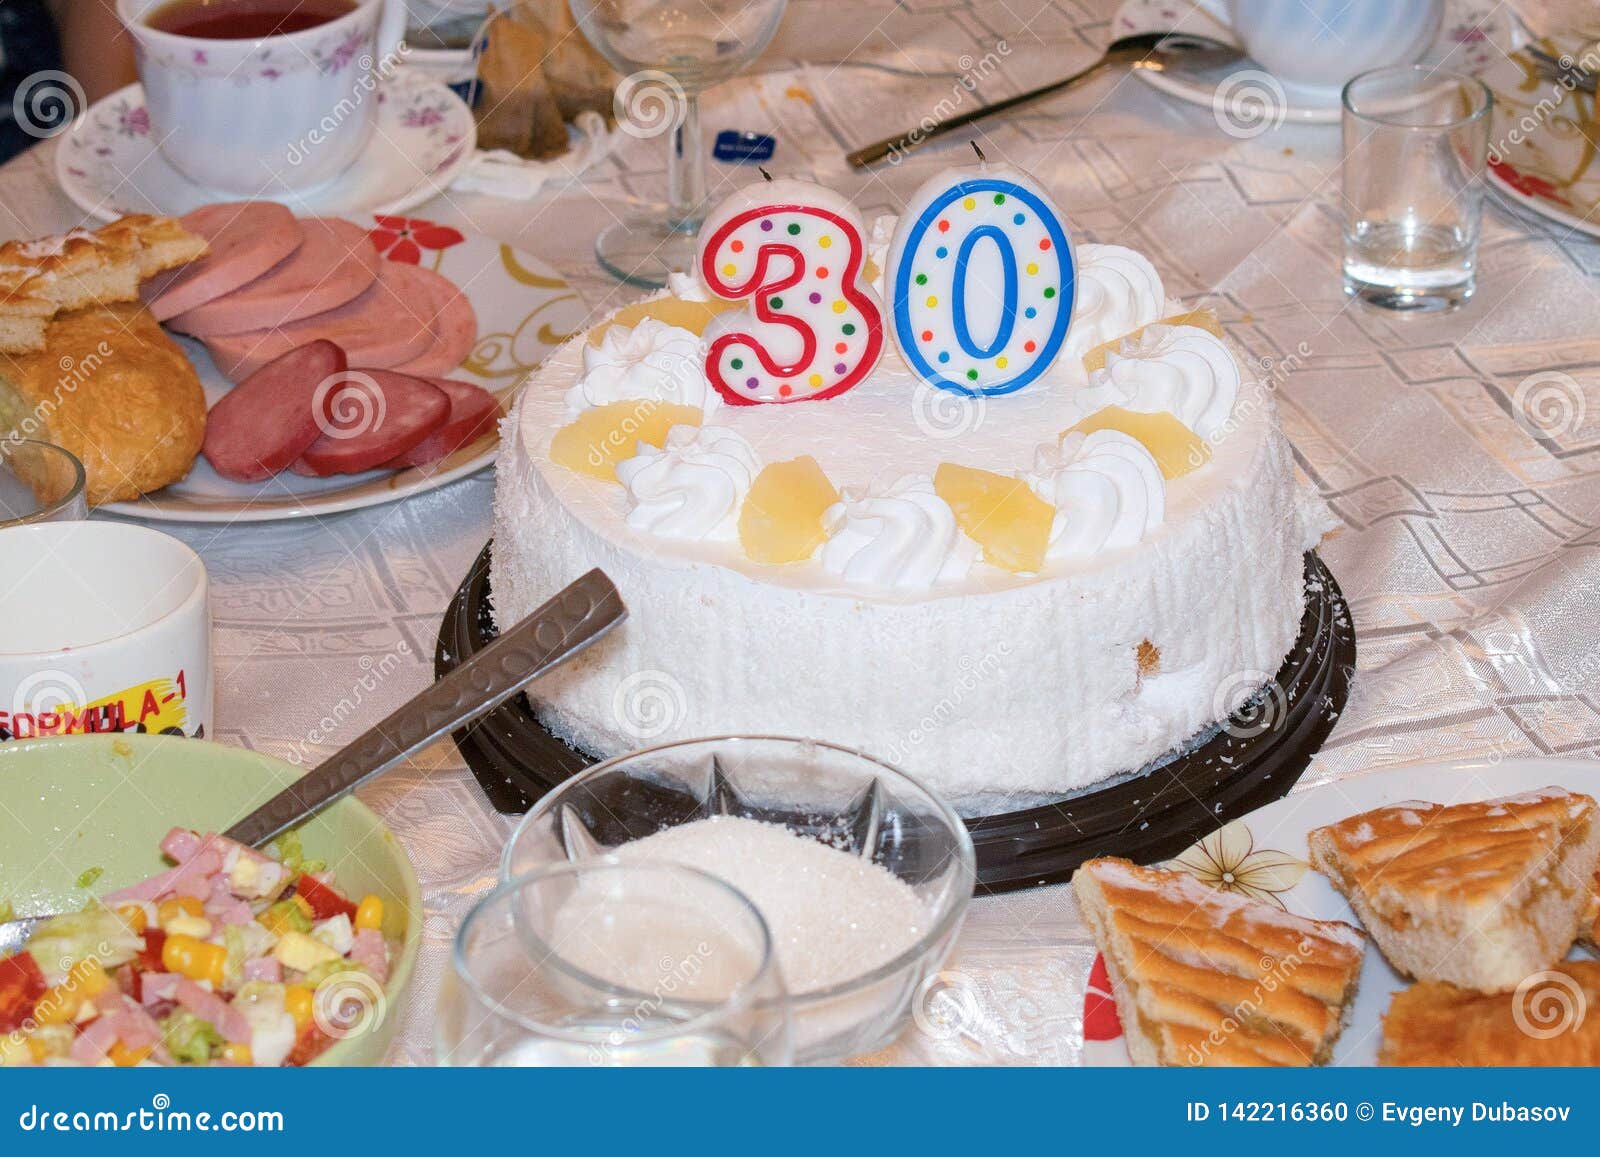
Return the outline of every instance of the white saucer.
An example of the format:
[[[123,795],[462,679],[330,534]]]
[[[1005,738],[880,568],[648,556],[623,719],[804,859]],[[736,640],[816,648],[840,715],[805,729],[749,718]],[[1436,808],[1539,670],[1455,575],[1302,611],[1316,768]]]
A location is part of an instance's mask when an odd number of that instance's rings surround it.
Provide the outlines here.
[[[380,89],[378,121],[370,143],[350,168],[332,181],[311,190],[266,187],[255,196],[283,202],[302,214],[331,215],[404,212],[445,189],[471,160],[476,144],[476,126],[469,107],[444,84],[402,71]],[[172,167],[157,148],[140,85],[133,84],[101,99],[62,137],[56,152],[56,177],[66,195],[92,217],[107,221],[128,213],[181,214],[205,203],[241,199],[241,194],[220,193],[195,184]]]
[[[1159,90],[1186,102],[1215,109],[1220,99],[1233,107],[1231,120],[1242,127],[1265,129],[1286,122],[1314,124],[1339,122],[1341,87],[1315,88],[1287,83],[1262,71],[1254,61],[1245,60],[1232,69],[1185,75],[1136,69],[1135,75]],[[1439,38],[1423,57],[1424,62],[1443,65],[1475,75],[1488,69],[1513,47],[1513,20],[1504,5],[1480,0],[1447,0]],[[1125,0],[1113,20],[1112,36],[1173,29],[1209,36],[1237,46],[1239,42],[1229,26],[1190,0]],[[1183,14],[1174,20],[1174,8]],[[1218,117],[1228,114],[1218,107]]]

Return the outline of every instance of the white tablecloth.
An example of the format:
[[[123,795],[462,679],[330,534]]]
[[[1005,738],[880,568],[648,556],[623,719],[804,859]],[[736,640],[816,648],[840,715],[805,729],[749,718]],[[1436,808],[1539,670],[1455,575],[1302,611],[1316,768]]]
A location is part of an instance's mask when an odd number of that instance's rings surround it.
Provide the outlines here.
[[[1349,306],[1339,292],[1338,128],[1287,126],[1249,139],[1223,133],[1210,110],[1177,103],[1126,75],[1108,74],[1066,95],[980,127],[985,151],[1038,173],[1088,240],[1126,242],[1151,255],[1173,294],[1218,308],[1236,340],[1280,378],[1279,409],[1302,466],[1347,525],[1323,550],[1355,613],[1361,664],[1350,706],[1301,787],[1404,761],[1474,754],[1600,753],[1595,601],[1600,592],[1600,301],[1593,288],[1600,247],[1586,238],[1557,237],[1492,208],[1485,222],[1479,295],[1447,317],[1397,318]],[[311,521],[172,530],[202,552],[214,582],[218,739],[312,764],[428,684],[440,612],[490,532],[491,471],[431,494],[368,511]],[[843,152],[919,120],[973,74],[990,100],[1058,75],[1109,37],[1110,5],[1089,0],[955,0],[944,4],[792,0],[783,31],[757,74],[716,89],[705,101],[707,137],[726,127],[777,133],[776,173],[806,172],[854,197],[866,216],[893,211],[931,171],[960,159],[968,146],[960,139],[862,176],[845,167]],[[971,997],[966,1031],[937,1041],[914,1027],[878,1061],[1075,1063],[1090,943],[1066,887],[975,901],[950,967]],[[457,922],[491,880],[511,822],[492,812],[449,743],[361,794],[400,834],[424,882],[427,938],[395,1061],[427,1063],[437,984]],[[662,195],[664,143],[630,140],[584,187],[524,203],[445,194],[416,212],[515,243],[559,266],[598,309],[630,297],[594,265],[590,239],[633,199]],[[47,144],[0,170],[0,236],[40,234],[77,224],[78,214],[54,187]],[[1548,437],[1535,437],[1514,419],[1513,397],[1531,373],[1555,369],[1581,412]],[[749,169],[713,164],[712,195],[751,179]]]

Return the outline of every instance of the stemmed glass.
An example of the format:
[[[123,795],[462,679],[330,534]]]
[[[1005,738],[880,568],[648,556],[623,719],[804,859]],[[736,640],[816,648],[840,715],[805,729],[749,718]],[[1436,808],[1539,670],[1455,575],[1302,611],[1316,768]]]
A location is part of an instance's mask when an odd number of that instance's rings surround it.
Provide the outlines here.
[[[464,920],[440,995],[436,1050],[439,1064],[478,1067],[788,1065],[792,1060],[788,997],[765,920],[745,895],[714,876],[686,866],[600,858],[554,864],[508,881],[484,898]]]
[[[759,55],[777,31],[787,0],[569,0],[572,12],[585,37],[624,76],[615,93],[614,109],[620,130],[641,139],[671,133],[668,160],[668,203],[664,213],[624,220],[602,231],[595,244],[599,264],[624,281],[651,288],[663,287],[668,273],[688,270],[692,264],[696,233],[706,213],[706,159],[700,124],[699,94],[738,73]]]

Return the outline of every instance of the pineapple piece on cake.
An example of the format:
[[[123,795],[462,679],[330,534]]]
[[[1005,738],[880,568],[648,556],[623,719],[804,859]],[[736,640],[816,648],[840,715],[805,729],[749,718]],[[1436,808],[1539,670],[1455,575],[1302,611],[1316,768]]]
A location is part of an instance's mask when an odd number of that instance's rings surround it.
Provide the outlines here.
[[[699,408],[647,399],[616,402],[582,411],[574,421],[555,432],[550,447],[550,460],[574,471],[608,482],[617,483],[616,467],[619,462],[635,456],[638,444],[642,442],[661,448],[671,428],[678,425],[700,426],[704,415]]]
[[[624,307],[606,321],[590,330],[587,341],[590,346],[598,348],[606,332],[614,327],[633,328],[646,319],[657,320],[667,325],[685,329],[698,336],[702,336],[709,322],[721,313],[740,306],[741,302],[713,298],[706,301],[691,301],[670,297],[663,297],[634,303]]]
[[[1061,435],[1062,439],[1073,433],[1089,434],[1102,430],[1113,430],[1126,434],[1142,444],[1156,461],[1166,481],[1186,475],[1209,462],[1213,452],[1211,446],[1172,413],[1163,411],[1149,413],[1129,410],[1119,406],[1106,406],[1083,419]]]
[[[1159,319],[1148,325],[1189,326],[1203,329],[1220,339],[1226,336],[1215,312],[1209,309],[1199,309]],[[1142,326],[1132,331],[1093,347],[1084,353],[1082,363],[1087,374],[1105,367],[1108,352],[1119,352],[1124,341],[1138,341],[1149,326]]]
[[[802,456],[792,460],[767,465],[754,480],[739,511],[739,535],[746,554],[753,562],[777,565],[809,559],[828,537],[823,520],[825,512],[839,500],[839,494],[821,467],[812,456]]]
[[[1492,994],[1477,993],[1448,983],[1425,981],[1395,994],[1384,1017],[1380,1064],[1395,1066],[1600,1066],[1600,998],[1600,962],[1574,960],[1533,975],[1515,992]]]
[[[1391,965],[1418,980],[1441,981],[1484,992],[1510,991],[1532,973],[1551,968],[1568,953],[1586,913],[1600,855],[1600,813],[1591,797],[1554,787],[1502,799],[1455,805],[1408,803],[1376,809],[1310,832],[1310,861],[1347,899]]]
[[[1360,975],[1365,937],[1349,924],[1296,917],[1272,903],[1212,888],[1186,872],[1140,866],[1118,857],[1088,860],[1072,877],[1072,886],[1107,967],[1131,1057],[1139,1065],[1206,1066],[1294,1066],[1327,1063]]]
[[[983,548],[984,558],[990,564],[1015,573],[1036,573],[1043,569],[1055,508],[1034,494],[1025,481],[985,470],[944,463],[938,467],[934,477],[934,491],[949,505],[961,530]]]

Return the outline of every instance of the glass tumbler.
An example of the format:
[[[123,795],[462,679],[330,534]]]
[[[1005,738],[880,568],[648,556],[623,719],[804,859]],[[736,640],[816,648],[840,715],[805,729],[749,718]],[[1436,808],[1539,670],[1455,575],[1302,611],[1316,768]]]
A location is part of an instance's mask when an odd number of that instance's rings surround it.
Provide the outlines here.
[[[51,443],[32,439],[0,438],[0,528],[36,523],[81,520],[87,517],[84,467],[74,454]]]
[[[1481,81],[1463,74],[1421,65],[1378,69],[1353,78],[1342,93],[1344,236],[1343,279],[1345,294],[1388,309],[1428,311],[1455,308],[1474,293],[1492,93]]]
[[[550,866],[504,883],[484,898],[463,921],[440,996],[435,1055],[441,1065],[496,1067],[595,1066],[599,1067],[788,1065],[792,1060],[787,996],[765,919],[742,893],[715,877],[692,867],[640,860],[625,864],[605,858]]]

